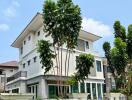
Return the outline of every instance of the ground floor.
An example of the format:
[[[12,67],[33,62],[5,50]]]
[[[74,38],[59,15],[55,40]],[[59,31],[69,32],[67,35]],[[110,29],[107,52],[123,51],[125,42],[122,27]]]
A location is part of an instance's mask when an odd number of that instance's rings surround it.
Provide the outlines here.
[[[6,89],[8,92],[17,93],[33,93],[36,95],[32,98],[36,99],[35,98],[47,99],[48,98],[55,98],[59,95],[58,93],[58,89],[62,91],[62,93],[73,94],[77,93],[82,94],[80,93],[85,94],[83,93],[87,94],[87,98],[92,99],[103,98],[104,88],[104,80],[98,79],[88,79],[82,83],[79,82],[73,85],[63,84],[62,84],[58,86],[57,82],[59,82],[55,80],[58,80],[57,77],[51,76],[46,76],[48,77],[42,76],[37,76],[39,77],[35,77],[27,80],[19,80],[18,82],[18,80],[11,83],[7,83]],[[62,81],[66,80],[65,77],[61,77]]]

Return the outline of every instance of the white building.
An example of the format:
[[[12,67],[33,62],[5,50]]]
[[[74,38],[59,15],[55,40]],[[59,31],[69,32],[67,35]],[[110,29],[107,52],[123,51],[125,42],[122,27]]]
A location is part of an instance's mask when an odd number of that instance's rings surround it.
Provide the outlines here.
[[[8,80],[7,87],[7,91],[15,91],[21,93],[31,92],[36,94],[36,97],[43,98],[49,98],[53,96],[53,95],[57,95],[56,89],[57,89],[56,79],[60,77],[54,75],[52,70],[46,75],[44,75],[44,69],[42,69],[42,65],[40,63],[39,55],[37,51],[36,45],[38,40],[43,39],[52,41],[53,40],[49,37],[45,37],[45,33],[43,31],[43,22],[42,15],[38,12],[35,16],[22,32],[13,43],[12,46],[19,49],[19,72],[16,74],[17,76],[14,75],[13,78],[11,76]],[[90,53],[94,55],[95,59],[94,68],[91,68],[91,73],[88,78],[89,79],[85,80],[85,84],[81,83],[78,83],[78,86],[71,86],[67,85],[69,88],[69,92],[76,93],[76,92],[83,93],[90,93],[91,99],[101,97],[103,97],[103,91],[104,77],[102,59],[97,52],[94,52],[93,45],[94,42],[101,38],[101,37],[95,35],[85,31],[81,30],[79,36],[78,42],[78,46],[75,50],[75,53],[72,53],[70,59],[70,64],[69,75],[71,75],[75,72],[76,62],[76,56],[77,56],[81,53]],[[63,48],[63,55],[66,55],[66,50],[67,49]],[[66,76],[63,76],[64,81],[65,80]],[[64,57],[63,60],[65,59]]]

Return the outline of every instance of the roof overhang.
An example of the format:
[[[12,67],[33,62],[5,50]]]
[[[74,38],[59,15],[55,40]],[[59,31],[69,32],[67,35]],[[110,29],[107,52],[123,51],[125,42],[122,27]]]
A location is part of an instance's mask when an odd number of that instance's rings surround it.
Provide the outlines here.
[[[37,13],[30,22],[21,33],[17,38],[12,44],[11,46],[14,47],[19,48],[19,47],[22,43],[23,39],[28,35],[28,33],[32,32],[36,32],[37,31],[39,27],[41,27],[43,23],[42,16],[40,13]]]
[[[99,40],[101,38],[103,38],[92,33],[82,30],[80,30],[79,38],[80,36],[80,38],[93,41],[93,42]]]
[[[23,39],[28,35],[28,33],[32,32],[36,32],[38,29],[39,28],[43,25],[43,21],[42,14],[41,13],[37,13],[26,27],[17,38],[12,44],[11,46],[17,48],[19,48],[22,43]],[[95,41],[101,38],[102,37],[93,34],[89,32],[82,30],[81,29],[79,36],[80,38],[87,39],[93,41]]]

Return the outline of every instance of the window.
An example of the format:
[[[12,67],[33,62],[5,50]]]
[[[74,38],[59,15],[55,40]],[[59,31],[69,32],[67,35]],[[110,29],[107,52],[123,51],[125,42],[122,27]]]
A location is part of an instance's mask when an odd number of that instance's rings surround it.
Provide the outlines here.
[[[35,63],[37,58],[37,57],[35,56],[33,59]]]
[[[100,72],[102,71],[101,66],[101,61],[98,61],[96,60],[97,71]]]
[[[96,83],[92,83],[92,85],[93,97],[94,99],[98,98],[96,96]]]
[[[71,86],[71,89],[72,93],[78,93],[78,83],[75,83],[75,84]]]
[[[24,41],[24,46],[26,43],[26,41]]]
[[[81,93],[85,93],[85,83],[80,83],[80,87]]]
[[[90,83],[86,83],[87,91],[87,93],[90,93]]]
[[[19,93],[19,88],[15,89],[14,90],[13,88],[12,93]]]
[[[25,68],[25,62],[23,65],[23,68]]]
[[[29,67],[31,61],[29,59],[28,64]]]
[[[37,35],[39,36],[40,35],[40,31],[38,31]]]
[[[87,93],[91,94],[90,85],[90,83],[86,83],[86,85]],[[88,99],[91,99],[91,95],[88,95]]]
[[[76,50],[83,51],[85,51],[85,44],[84,40],[78,39],[77,42]]]
[[[28,39],[29,41],[31,38],[31,36],[29,36]]]
[[[98,83],[97,85],[98,91],[98,97],[101,98],[102,97],[101,92],[101,84]]]
[[[86,49],[89,49],[89,42],[87,41],[85,41],[85,45]]]
[[[23,47],[20,48],[20,53],[23,54]]]

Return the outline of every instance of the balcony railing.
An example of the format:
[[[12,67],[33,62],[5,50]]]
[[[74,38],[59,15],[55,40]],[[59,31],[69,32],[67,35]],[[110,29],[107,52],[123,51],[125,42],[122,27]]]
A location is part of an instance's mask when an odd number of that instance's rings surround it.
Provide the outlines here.
[[[7,82],[9,82],[18,78],[23,77],[27,77],[27,71],[20,71],[15,74],[7,78]]]

